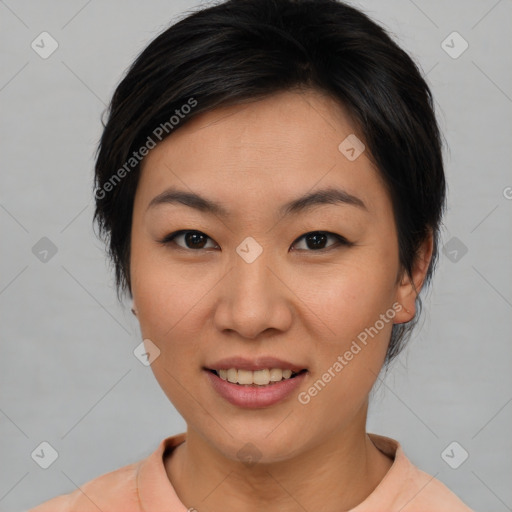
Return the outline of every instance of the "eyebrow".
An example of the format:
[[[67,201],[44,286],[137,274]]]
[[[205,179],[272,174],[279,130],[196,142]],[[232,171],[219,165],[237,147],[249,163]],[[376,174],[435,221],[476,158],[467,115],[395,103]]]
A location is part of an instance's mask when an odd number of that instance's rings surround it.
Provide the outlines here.
[[[294,214],[302,213],[309,210],[315,206],[329,204],[335,205],[340,204],[357,207],[368,212],[368,208],[362,200],[342,189],[331,187],[306,194],[283,205],[279,210],[280,215],[285,217]],[[232,214],[221,204],[212,200],[203,197],[197,194],[173,188],[169,188],[152,199],[148,206],[148,210],[159,205],[168,204],[182,204],[191,208],[204,212],[227,218]]]

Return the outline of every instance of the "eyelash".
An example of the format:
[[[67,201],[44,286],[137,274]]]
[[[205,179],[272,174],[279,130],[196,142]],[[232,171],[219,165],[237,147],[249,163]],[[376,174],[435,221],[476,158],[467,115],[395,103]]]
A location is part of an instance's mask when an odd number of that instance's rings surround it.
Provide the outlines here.
[[[354,243],[349,241],[340,235],[326,231],[310,231],[300,236],[293,244],[294,245],[309,235],[316,234],[321,234],[335,238],[338,242],[325,248],[315,250],[307,249],[300,249],[300,251],[313,252],[326,252],[341,246],[349,247],[355,245]],[[190,233],[194,233],[206,236],[209,240],[213,240],[203,232],[195,230],[180,230],[167,235],[162,239],[158,241],[161,244],[168,247],[171,243],[175,245],[180,249],[187,251],[191,251],[198,252],[207,249],[193,249],[180,246],[174,241],[178,236]]]

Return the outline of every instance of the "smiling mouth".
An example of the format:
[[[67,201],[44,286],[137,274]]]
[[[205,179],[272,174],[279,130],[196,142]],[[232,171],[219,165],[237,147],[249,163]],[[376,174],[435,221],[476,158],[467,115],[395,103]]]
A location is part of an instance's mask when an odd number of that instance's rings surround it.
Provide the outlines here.
[[[287,369],[271,368],[273,369],[263,369],[254,371],[238,369],[234,368],[214,370],[215,369],[204,368],[223,380],[239,386],[264,386],[273,385],[283,381],[292,379],[303,373],[307,372],[307,370],[303,369],[297,372]]]

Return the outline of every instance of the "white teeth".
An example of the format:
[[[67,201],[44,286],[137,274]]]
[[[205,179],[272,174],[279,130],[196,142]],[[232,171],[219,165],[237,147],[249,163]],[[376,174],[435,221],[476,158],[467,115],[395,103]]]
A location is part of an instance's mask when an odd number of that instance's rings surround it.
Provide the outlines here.
[[[248,384],[248,385],[253,383],[253,373],[252,371],[244,370],[238,370],[238,383],[241,384]]]
[[[232,368],[227,370],[227,379],[228,381],[233,383],[237,383],[238,375],[238,373],[236,369]]]
[[[284,370],[276,368],[253,371],[231,368],[227,370],[225,369],[217,370],[219,377],[232,383],[244,385],[267,385],[274,382],[277,382],[291,378],[292,374],[292,370],[288,369],[284,369]]]
[[[270,380],[270,370],[266,369],[262,369],[264,370],[253,371],[255,372],[248,372],[253,374],[253,383],[259,385],[265,385],[269,384]]]
[[[270,381],[275,382],[282,380],[283,375],[283,371],[280,369],[275,369],[275,368],[270,370]]]

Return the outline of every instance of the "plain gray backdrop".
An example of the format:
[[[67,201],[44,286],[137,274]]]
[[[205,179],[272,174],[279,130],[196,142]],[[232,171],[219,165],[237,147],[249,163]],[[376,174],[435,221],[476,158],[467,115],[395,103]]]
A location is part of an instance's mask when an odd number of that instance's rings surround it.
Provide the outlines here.
[[[158,386],[150,368],[142,365],[132,352],[141,341],[137,323],[126,306],[118,304],[103,246],[92,230],[93,199],[92,186],[94,153],[101,130],[101,115],[124,71],[146,44],[184,12],[201,5],[198,1],[170,0],[134,1],[108,0],[40,1],[0,0],[1,46],[0,94],[1,114],[1,192],[0,197],[1,249],[0,300],[1,314],[0,403],[0,511],[21,511],[59,494],[71,492],[86,481],[149,455],[163,438],[185,430],[185,424]],[[512,182],[511,163],[512,117],[510,43],[512,8],[511,0],[454,1],[364,0],[353,3],[389,29],[422,68],[435,95],[437,114],[448,145],[445,155],[449,208],[444,222],[441,257],[431,291],[424,295],[424,315],[411,344],[374,391],[367,430],[399,439],[412,462],[442,481],[476,511],[512,511],[512,402],[511,285]],[[45,440],[59,455],[48,469],[41,468],[32,455]],[[54,44],[44,31],[59,45],[51,55],[40,56]]]

